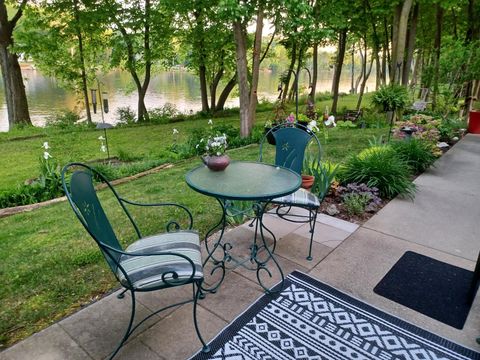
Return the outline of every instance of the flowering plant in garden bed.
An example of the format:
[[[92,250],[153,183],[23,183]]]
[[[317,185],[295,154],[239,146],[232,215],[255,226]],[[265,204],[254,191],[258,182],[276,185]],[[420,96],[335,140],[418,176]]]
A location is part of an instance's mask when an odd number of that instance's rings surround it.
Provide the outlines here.
[[[382,199],[379,196],[379,190],[375,187],[370,187],[363,183],[359,184],[355,183],[351,183],[346,186],[340,186],[336,188],[336,194],[341,197],[346,208],[349,213],[357,215],[360,215],[365,212],[376,212],[382,203]]]
[[[401,131],[402,128],[409,128],[413,130],[412,137],[435,143],[439,141],[440,137],[440,133],[439,128],[442,122],[433,118],[433,117],[421,114],[417,114],[412,116],[408,120],[396,122],[393,131],[393,137],[402,139],[406,136],[404,132]]]

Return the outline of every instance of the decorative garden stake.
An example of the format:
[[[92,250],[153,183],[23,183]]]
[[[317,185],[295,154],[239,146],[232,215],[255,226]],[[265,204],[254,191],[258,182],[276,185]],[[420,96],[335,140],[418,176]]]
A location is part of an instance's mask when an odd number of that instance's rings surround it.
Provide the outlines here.
[[[107,153],[107,160],[110,160],[108,140],[106,129],[114,127],[111,124],[105,123],[104,114],[109,112],[108,94],[106,92],[102,92],[100,87],[100,83],[97,78],[98,93],[101,94],[99,99],[100,105],[100,110],[102,121],[101,123],[97,123],[96,129],[103,129],[104,136],[98,137],[102,142],[101,147],[101,151]],[[96,114],[97,104],[97,97],[96,95],[97,89],[91,89],[92,104],[93,106],[94,114]],[[105,143],[102,143],[104,139]],[[104,138],[102,140],[100,138]]]
[[[401,128],[400,127],[400,131],[405,134],[404,140],[408,141],[412,138],[412,134],[417,131],[416,130],[416,129],[406,126]]]

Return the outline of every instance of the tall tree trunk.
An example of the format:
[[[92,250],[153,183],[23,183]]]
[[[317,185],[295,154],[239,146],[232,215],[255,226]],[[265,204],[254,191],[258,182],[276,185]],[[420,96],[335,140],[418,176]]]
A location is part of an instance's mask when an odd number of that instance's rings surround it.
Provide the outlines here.
[[[403,4],[398,6],[401,6],[401,10],[399,14],[398,24],[398,28],[394,29],[394,33],[396,33],[396,42],[394,41],[392,42],[392,46],[395,50],[394,54],[392,57],[392,67],[393,73],[391,77],[394,83],[400,83],[401,78],[402,74],[402,66],[404,62],[405,49],[407,28],[410,10],[413,4],[413,0],[404,0]]]
[[[217,73],[214,78],[210,86],[210,110],[211,108],[213,112],[216,108],[216,92],[218,85],[220,81],[223,76],[224,70],[222,67]]]
[[[367,54],[366,50],[367,50],[366,44],[364,44],[365,50],[365,56],[361,46],[359,46],[360,67],[361,69],[353,87],[354,89],[354,93],[357,94],[358,92],[358,88],[365,74],[366,70]]]
[[[314,43],[313,47],[312,70],[312,75],[311,90],[309,95],[312,103],[315,104],[316,84],[317,84],[318,74],[318,43]]]
[[[339,43],[335,67],[335,71],[334,75],[332,89],[333,87],[333,100],[331,112],[336,114],[338,101],[339,87],[340,78],[345,55],[347,35],[347,29],[343,29],[339,35]]]
[[[0,2],[0,64],[4,85],[8,116],[9,128],[11,128],[16,124],[24,124],[31,125],[27,99],[20,66],[18,60],[18,55],[10,51],[13,44],[13,31],[18,21],[21,17],[27,1],[23,0],[20,4],[18,10],[10,20],[9,19],[5,2],[2,0]]]
[[[288,68],[288,72],[284,83],[284,88],[281,101],[283,102],[285,101],[288,94],[288,91],[291,77],[293,73],[294,66],[296,61],[297,43],[294,41],[292,45],[291,58],[291,60]]]
[[[248,134],[243,136],[248,136],[251,134],[251,130],[255,122],[256,114],[256,109],[258,101],[257,91],[259,79],[260,63],[261,56],[262,36],[263,27],[264,11],[261,1],[257,13],[256,26],[255,37],[252,60],[253,61],[252,68],[252,77],[250,91],[249,116],[248,130]]]
[[[248,136],[250,132],[250,121],[249,117],[250,97],[248,79],[248,70],[246,46],[246,27],[238,20],[233,23],[234,36],[236,45],[236,52],[237,74],[239,90],[240,114],[240,135],[244,137]]]
[[[199,69],[198,67],[199,75],[200,89],[202,108],[202,112],[207,113],[210,111],[208,100],[207,84],[206,73],[207,71],[205,63],[204,44],[203,30],[204,28],[202,8],[197,8],[193,14],[195,18],[196,28],[200,29],[199,33],[201,34],[199,40],[197,37],[196,46],[196,50],[199,51]]]
[[[351,68],[351,87],[350,92],[351,94],[355,94],[355,84],[354,86],[355,78],[355,46],[353,43],[351,53],[351,61],[352,59]]]
[[[375,90],[379,90],[378,89],[381,83],[381,76],[382,78],[381,69],[380,53],[381,43],[377,30],[376,20],[373,16],[371,6],[369,0],[364,0],[364,15],[368,15],[371,20],[372,29],[373,35],[373,58],[375,59],[376,67],[376,81]]]
[[[412,77],[410,84],[411,87],[413,88],[417,85],[418,81],[418,77],[421,71],[421,67],[423,54],[422,48],[421,50],[420,48],[416,56],[414,66]]]
[[[294,100],[294,96],[295,94],[298,90],[299,83],[299,79],[302,63],[302,59],[304,52],[304,48],[305,47],[301,46],[298,52],[297,63],[296,70],[295,71],[297,75],[293,82],[289,92],[289,101],[290,101]]]
[[[391,65],[391,61],[392,55],[390,51],[390,44],[393,44],[393,30],[391,33],[389,32],[388,21],[387,17],[384,17],[383,21],[384,29],[384,39],[383,48],[382,61],[385,61],[382,65],[383,77],[382,81],[384,86],[387,81],[387,68],[388,70],[389,77],[392,72]]]
[[[387,73],[387,64],[389,63],[388,58],[388,51],[384,46],[382,49],[382,59],[381,70],[382,68],[381,77],[381,85],[386,85]]]
[[[142,122],[148,122],[150,119],[145,103],[145,97],[149,84],[151,76],[151,68],[152,64],[151,60],[150,37],[150,0],[145,0],[144,44],[145,58],[145,76],[142,84],[135,66],[136,60],[132,42],[128,32],[120,22],[116,22],[118,28],[125,42],[127,50],[127,67],[136,85],[138,94],[137,113],[137,121]]]
[[[434,64],[433,92],[432,105],[432,109],[435,110],[437,103],[437,97],[439,89],[438,83],[439,81],[439,67],[441,48],[441,36],[444,10],[438,2],[436,5],[436,29],[434,47],[435,51]]]
[[[206,74],[206,66],[202,63],[199,67],[199,76],[200,88],[201,98],[202,108],[202,112],[207,113],[210,111],[208,101],[207,85]]]
[[[363,62],[362,71],[363,75],[362,77],[362,81],[360,87],[359,96],[356,107],[357,111],[360,109],[366,85],[366,83],[370,75],[372,70],[374,57],[373,55],[371,56],[368,71],[366,66],[367,60],[367,53],[368,49],[367,44],[366,37],[365,35],[364,42],[364,52],[365,54]]]
[[[78,6],[78,1],[74,0],[73,4],[74,6],[74,10],[76,25],[75,30],[76,28],[76,33],[79,49],[79,56],[81,71],[82,91],[84,99],[85,107],[87,117],[87,121],[90,125],[92,122],[91,114],[88,95],[87,80],[85,61],[83,47],[83,40],[82,33],[80,27],[80,16]]]
[[[419,3],[416,3],[414,7],[410,25],[410,28],[408,29],[407,36],[408,47],[407,54],[403,69],[402,78],[402,84],[407,87],[409,78],[415,46],[416,32],[418,20],[419,10]]]
[[[224,88],[222,92],[219,97],[218,101],[216,105],[215,112],[224,110],[224,107],[229,95],[234,88],[237,83],[237,78],[236,73],[229,81]]]

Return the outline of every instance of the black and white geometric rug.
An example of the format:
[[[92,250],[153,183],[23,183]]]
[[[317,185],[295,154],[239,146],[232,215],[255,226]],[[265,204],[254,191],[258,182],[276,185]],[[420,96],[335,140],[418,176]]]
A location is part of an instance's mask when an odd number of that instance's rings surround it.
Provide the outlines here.
[[[210,342],[211,350],[209,354],[197,353],[192,359],[196,360],[211,359],[226,359],[230,360],[255,359],[316,359],[320,360],[341,359],[379,359],[383,360],[398,359],[426,360],[433,359],[480,359],[480,354],[398,319],[347,295],[300,272],[294,272],[286,278],[284,290],[277,295],[264,295]]]

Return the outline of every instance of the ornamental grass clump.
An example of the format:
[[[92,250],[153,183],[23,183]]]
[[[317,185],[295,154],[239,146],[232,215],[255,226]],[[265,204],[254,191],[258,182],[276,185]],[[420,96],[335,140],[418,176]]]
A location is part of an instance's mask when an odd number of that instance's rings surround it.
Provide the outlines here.
[[[434,155],[435,147],[429,142],[413,138],[407,141],[398,141],[392,143],[392,147],[396,155],[407,163],[415,174],[418,174],[423,172],[431,166],[432,166],[437,157]]]
[[[394,150],[388,146],[370,148],[355,156],[349,157],[339,173],[339,179],[342,184],[357,183],[363,183],[370,187],[377,188],[381,197],[390,199],[398,195],[414,198],[415,186],[410,180],[411,174],[411,170],[408,164],[395,154]]]

